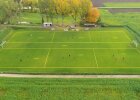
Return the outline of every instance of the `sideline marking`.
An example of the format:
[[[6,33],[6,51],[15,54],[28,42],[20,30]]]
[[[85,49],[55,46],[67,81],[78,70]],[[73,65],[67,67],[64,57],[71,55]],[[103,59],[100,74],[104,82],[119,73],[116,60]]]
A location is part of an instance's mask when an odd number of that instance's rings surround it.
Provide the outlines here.
[[[55,32],[54,32],[51,42],[53,43],[54,38],[55,34]]]
[[[94,48],[93,47],[93,51],[95,59],[95,61],[98,69],[98,64],[97,59]]]
[[[91,37],[91,33],[89,32],[90,41],[92,42],[92,38],[94,37]]]
[[[3,50],[11,50],[9,49],[14,50],[14,49],[17,50],[21,50],[19,49],[24,50],[24,49],[27,50],[25,49],[29,50],[33,50],[31,49],[35,50],[34,49],[38,50],[43,49],[84,49],[82,50],[90,49],[94,49],[92,48],[3,48]],[[96,49],[122,49],[133,50],[131,49],[137,50],[137,48],[93,48]]]
[[[0,69],[11,69],[15,68],[19,69],[23,68],[32,69],[43,69],[50,68],[48,69],[59,68],[57,69],[61,68],[59,69],[63,68],[67,68],[65,69],[72,68],[78,68],[85,69],[89,68],[94,69],[100,69],[98,68],[102,69],[100,68],[105,69],[110,69],[108,68],[115,69],[120,68],[121,69],[125,69],[132,68],[130,69],[136,68],[140,69],[140,67],[97,67],[99,68],[95,67],[0,67]]]
[[[8,37],[12,35],[13,35],[13,31],[11,29],[10,33],[9,33],[1,40],[7,40]]]
[[[52,43],[56,44],[54,43],[58,44],[65,43],[66,44],[67,43],[71,43],[76,44],[81,43],[85,44],[83,43],[87,44],[90,43],[88,44],[93,43],[105,43],[103,44],[110,43],[117,43],[115,44],[119,43],[123,44],[121,43],[127,44],[131,42],[8,42],[6,43],[13,44],[18,44],[22,43],[20,44],[27,43],[34,43],[39,44],[43,43],[42,44],[48,43]],[[91,38],[90,40],[92,40]]]
[[[51,49],[49,49],[48,53],[47,53],[44,65],[45,69],[48,61],[48,59]]]

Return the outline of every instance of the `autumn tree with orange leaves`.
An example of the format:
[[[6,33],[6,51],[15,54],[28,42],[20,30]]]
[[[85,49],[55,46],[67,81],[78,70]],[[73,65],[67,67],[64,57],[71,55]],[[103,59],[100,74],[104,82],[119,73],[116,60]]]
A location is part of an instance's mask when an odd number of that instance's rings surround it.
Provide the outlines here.
[[[95,23],[100,19],[100,15],[99,10],[95,7],[91,7],[93,8],[90,8],[86,16],[85,21],[89,23]]]

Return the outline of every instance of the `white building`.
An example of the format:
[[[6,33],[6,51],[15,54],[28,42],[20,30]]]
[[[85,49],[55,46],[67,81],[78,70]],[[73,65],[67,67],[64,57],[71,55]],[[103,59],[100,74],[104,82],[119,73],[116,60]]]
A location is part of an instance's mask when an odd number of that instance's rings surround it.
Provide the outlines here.
[[[51,27],[53,25],[52,22],[46,22],[42,24],[44,25],[42,26],[47,27]]]

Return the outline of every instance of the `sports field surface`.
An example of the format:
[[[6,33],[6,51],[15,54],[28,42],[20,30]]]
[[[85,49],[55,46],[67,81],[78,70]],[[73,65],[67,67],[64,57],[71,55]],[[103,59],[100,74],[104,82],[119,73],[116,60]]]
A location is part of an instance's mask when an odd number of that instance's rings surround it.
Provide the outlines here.
[[[99,28],[101,29],[96,29],[88,31],[78,31],[80,32],[70,31],[66,32],[62,31],[50,31],[38,29],[17,29],[13,30],[6,36],[2,39],[7,41],[0,50],[0,71],[9,72],[23,72],[56,73],[97,73],[120,74],[118,73],[127,74],[140,74],[140,50],[132,44],[133,38],[127,30],[123,28]]]

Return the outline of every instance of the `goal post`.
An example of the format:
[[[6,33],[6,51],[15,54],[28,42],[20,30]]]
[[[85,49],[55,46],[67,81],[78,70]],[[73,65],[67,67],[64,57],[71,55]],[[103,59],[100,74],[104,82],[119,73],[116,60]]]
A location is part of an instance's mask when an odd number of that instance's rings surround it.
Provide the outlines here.
[[[136,48],[139,46],[139,42],[137,40],[133,40],[132,43]]]
[[[5,41],[1,41],[0,46],[2,48],[3,48],[5,43],[7,42]]]

